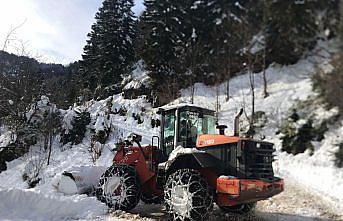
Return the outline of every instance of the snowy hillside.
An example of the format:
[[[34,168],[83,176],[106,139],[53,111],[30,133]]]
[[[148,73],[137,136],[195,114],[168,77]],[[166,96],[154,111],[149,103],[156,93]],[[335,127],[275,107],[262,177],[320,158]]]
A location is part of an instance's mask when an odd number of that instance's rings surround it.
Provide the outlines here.
[[[8,163],[8,169],[0,174],[0,220],[76,220],[80,219],[89,220],[125,220],[140,219],[140,217],[121,215],[117,213],[108,214],[108,208],[94,197],[85,195],[73,195],[67,196],[56,191],[56,181],[62,172],[70,170],[76,167],[93,165],[106,166],[111,165],[114,146],[118,139],[125,137],[132,132],[143,135],[143,143],[147,144],[151,143],[151,137],[158,134],[158,128],[152,128],[151,119],[157,119],[156,110],[142,98],[131,100],[125,99],[120,95],[115,95],[104,100],[98,101],[91,101],[80,107],[74,107],[68,110],[61,110],[64,116],[64,129],[68,130],[72,129],[71,120],[75,114],[74,110],[85,109],[90,113],[91,122],[88,126],[85,137],[80,144],[74,145],[70,143],[63,146],[60,142],[60,136],[55,139],[53,147],[51,164],[40,168],[40,181],[35,188],[28,189],[27,183],[23,180],[23,174],[28,168],[28,159],[38,159],[39,152],[34,151],[38,146],[33,147],[28,155]],[[312,156],[307,152],[294,156],[281,151],[280,135],[275,135],[282,123],[289,115],[297,102],[307,100],[313,96],[311,75],[320,69],[329,74],[331,70],[329,51],[334,47],[324,44],[320,44],[314,54],[301,60],[296,64],[282,67],[277,65],[273,65],[267,69],[268,91],[270,95],[264,99],[262,95],[262,73],[255,74],[256,111],[264,111],[266,119],[264,125],[258,133],[257,137],[264,135],[267,140],[275,143],[277,150],[277,160],[274,166],[275,171],[281,176],[292,181],[293,185],[303,185],[311,192],[315,192],[319,198],[327,200],[335,209],[335,213],[343,215],[343,193],[341,189],[343,185],[343,171],[333,166],[332,153],[336,151],[336,144],[343,141],[343,122],[335,122],[325,134],[325,139],[315,144],[315,150]],[[219,95],[220,105],[219,118],[220,124],[228,125],[227,134],[232,134],[233,118],[240,108],[244,107],[248,116],[250,112],[250,96],[249,75],[245,74],[234,78],[230,82],[230,100],[225,102],[225,83],[219,86]],[[208,87],[202,84],[195,84],[195,104],[212,109],[215,109],[216,87]],[[92,134],[104,130],[111,131],[105,144],[95,143],[102,151],[101,157],[93,163],[92,153],[88,153],[91,145]],[[299,209],[294,216],[298,218],[287,217],[281,220],[311,220],[299,218],[304,216],[314,217],[318,215],[316,210]],[[278,214],[284,207],[279,199],[274,202],[269,200],[260,204],[266,210],[271,210]],[[320,104],[317,108],[317,117],[325,119],[336,113],[336,109],[326,110]],[[182,96],[170,104],[190,102],[190,89],[181,91]],[[267,212],[261,217],[266,220],[273,220],[285,217],[281,215],[269,216]],[[242,130],[247,129],[247,118],[241,117]],[[6,133],[0,137],[0,143],[8,142]],[[138,209],[139,213],[150,209],[141,204]],[[137,79],[130,86],[135,87]],[[154,206],[151,210],[158,210]]]

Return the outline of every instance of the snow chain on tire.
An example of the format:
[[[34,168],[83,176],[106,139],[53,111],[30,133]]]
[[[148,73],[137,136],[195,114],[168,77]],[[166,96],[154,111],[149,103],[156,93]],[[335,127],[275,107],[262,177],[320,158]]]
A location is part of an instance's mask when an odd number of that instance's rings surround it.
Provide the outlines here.
[[[212,192],[209,187],[207,183],[198,171],[190,169],[181,169],[170,175],[166,183],[164,194],[165,203],[167,212],[171,220],[186,221],[203,221],[207,219],[212,211],[213,207],[213,197]]]
[[[134,168],[126,165],[113,165],[107,169],[100,179],[98,188],[96,192],[96,195],[99,200],[104,203],[109,207],[119,210],[128,211],[134,208],[139,202],[141,194],[141,189],[139,181],[138,176]]]

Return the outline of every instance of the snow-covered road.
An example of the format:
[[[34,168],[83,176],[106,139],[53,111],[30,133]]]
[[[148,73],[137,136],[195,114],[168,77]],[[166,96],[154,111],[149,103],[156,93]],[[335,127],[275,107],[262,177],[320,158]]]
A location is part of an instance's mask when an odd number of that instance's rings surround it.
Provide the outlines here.
[[[281,194],[274,197],[268,200],[258,202],[256,209],[254,214],[248,216],[234,215],[222,213],[218,207],[215,207],[214,212],[210,219],[210,221],[258,221],[326,221],[343,220],[343,211],[340,215],[337,211],[332,211],[330,204],[326,202],[320,197],[310,192],[303,188],[290,178],[286,180],[286,184],[285,191]],[[127,213],[115,211],[111,212],[108,216],[104,217],[104,220],[112,221],[133,220],[144,220],[148,221],[167,220],[165,215],[163,206],[159,205],[147,205],[141,204],[131,213]]]
[[[259,202],[257,208],[257,212],[258,216],[263,217],[263,220],[275,220],[280,221],[285,220],[302,221],[306,221],[343,220],[343,211],[339,215],[339,211],[334,211],[330,203],[329,202],[325,202],[323,198],[314,194],[303,187],[290,178],[286,178],[286,186],[284,192],[268,200]]]

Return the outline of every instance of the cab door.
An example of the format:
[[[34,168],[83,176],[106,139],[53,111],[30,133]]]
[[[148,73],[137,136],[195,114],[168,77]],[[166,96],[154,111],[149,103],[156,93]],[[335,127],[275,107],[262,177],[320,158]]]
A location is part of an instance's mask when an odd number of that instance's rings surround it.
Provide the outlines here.
[[[163,135],[162,146],[162,150],[165,157],[168,158],[170,154],[173,150],[174,149],[175,131],[175,124],[176,118],[175,113],[173,110],[172,112],[168,112],[164,115],[163,124],[162,137]]]

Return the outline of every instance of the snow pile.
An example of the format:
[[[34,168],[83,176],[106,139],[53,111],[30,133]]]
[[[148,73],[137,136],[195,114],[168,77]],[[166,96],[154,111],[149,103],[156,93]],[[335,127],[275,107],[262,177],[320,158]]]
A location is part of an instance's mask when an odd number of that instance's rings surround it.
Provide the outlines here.
[[[100,166],[88,165],[90,166],[73,167],[67,171],[69,173],[56,176],[53,181],[52,184],[58,191],[64,193],[68,195],[72,195],[78,193],[82,194],[85,193],[89,193],[95,190],[98,185],[101,175],[105,172],[108,167],[106,166]],[[72,173],[72,176],[68,175]]]
[[[57,192],[57,188],[61,187],[65,192],[71,194],[76,192],[66,183],[59,183],[61,175],[64,171],[75,170],[79,168],[91,167],[91,162],[87,148],[82,144],[74,146],[70,149],[63,151],[60,150],[58,145],[55,141],[50,166],[44,164],[40,172],[40,176],[41,180],[36,187],[32,189],[28,189],[27,183],[23,181],[22,177],[26,167],[32,162],[27,160],[27,156],[7,163],[8,169],[0,174],[0,219],[19,220],[55,220],[78,219],[87,219],[95,218],[100,215],[107,213],[108,208],[94,197],[89,197],[86,195],[78,195],[66,196],[62,193]],[[101,162],[109,164],[112,156],[105,152],[104,156],[108,159]],[[84,182],[94,182],[88,180]],[[63,182],[67,182],[65,179]]]
[[[0,174],[0,219],[19,220],[57,220],[80,219],[93,219],[106,213],[108,208],[94,197],[89,197],[86,195],[71,195],[80,191],[86,192],[96,186],[100,177],[105,169],[111,165],[114,154],[113,149],[118,139],[126,136],[132,132],[143,135],[143,142],[150,143],[152,135],[158,135],[158,128],[151,129],[151,118],[157,118],[155,112],[143,97],[133,100],[124,99],[122,95],[114,95],[104,100],[98,101],[91,101],[82,106],[76,106],[67,110],[60,110],[63,116],[63,128],[67,131],[72,130],[72,122],[76,115],[75,110],[85,110],[89,112],[91,117],[91,122],[87,129],[85,136],[81,143],[77,145],[68,144],[64,146],[60,143],[60,138],[58,135],[53,143],[50,165],[47,165],[36,150],[40,150],[40,144],[33,146],[31,152],[23,157],[7,163],[8,169]],[[102,148],[102,152],[99,158],[94,162],[89,151],[92,137],[95,133],[102,130],[110,130],[109,136],[105,144],[101,144]],[[32,162],[38,162],[42,162],[39,174],[40,181],[35,188],[27,190],[28,186],[23,179],[23,174],[28,168],[32,168]],[[71,178],[60,179],[65,171],[71,171],[80,176],[75,178],[79,181],[75,184]],[[10,141],[10,134],[7,132],[0,136],[0,143],[4,145]],[[48,99],[43,99],[39,105],[43,107],[49,106]],[[140,125],[133,116],[133,115],[140,115]],[[125,110],[119,115],[119,109]],[[87,179],[80,179],[80,177],[86,177]],[[96,168],[102,168],[97,171]]]
[[[343,183],[343,170],[334,166],[334,154],[338,149],[337,143],[338,144],[343,142],[343,120],[330,128],[325,134],[325,139],[316,145],[316,149],[312,156],[307,152],[294,156],[284,153],[279,153],[280,174],[293,177],[300,183],[305,184],[307,187],[312,189],[325,198],[338,210],[342,209],[343,201],[343,193],[342,189]]]
[[[125,85],[123,89],[125,90],[134,89],[138,89],[142,87],[143,86],[147,88],[149,85],[150,78],[147,74],[147,72],[144,68],[144,64],[143,60],[141,60],[136,63],[136,66],[132,73],[132,77],[129,82]]]
[[[10,131],[8,131],[6,132],[0,136],[0,148],[5,147],[7,147],[10,143],[15,141],[16,139],[16,135],[12,134],[12,132]]]
[[[158,134],[159,129],[157,128],[151,129],[151,118],[159,118],[156,115],[156,111],[152,109],[151,104],[146,101],[144,97],[139,98],[130,100],[125,98],[121,95],[114,95],[104,100],[98,101],[91,101],[86,104],[91,115],[92,121],[92,129],[98,131],[103,129],[110,128],[118,135],[116,138],[121,137],[125,137],[131,133],[139,134],[143,136],[143,143],[151,143],[151,137]],[[109,142],[114,141],[110,138]],[[138,123],[138,117],[141,120]]]
[[[55,104],[51,103],[48,97],[43,95],[44,96],[41,96],[40,100],[35,103],[36,104],[31,105],[31,107],[29,111],[27,112],[26,117],[31,122],[41,122],[46,114],[50,114],[52,113],[59,112]]]
[[[76,112],[71,108],[65,111],[62,111],[63,117],[62,125],[62,129],[66,131],[64,132],[67,134],[69,134],[69,131],[73,129],[72,124],[72,122],[75,116],[76,116]]]
[[[62,196],[58,197],[28,190],[16,189],[8,189],[4,190],[0,190],[0,214],[1,220],[37,220],[35,221],[76,219],[85,218],[93,218],[105,214],[107,210],[106,206],[99,204],[97,200],[93,197],[88,197],[83,195],[71,198]]]
[[[56,181],[52,184],[58,191],[67,195],[73,195],[79,193],[79,191],[75,181],[74,180],[71,176],[61,175],[55,178]]]

